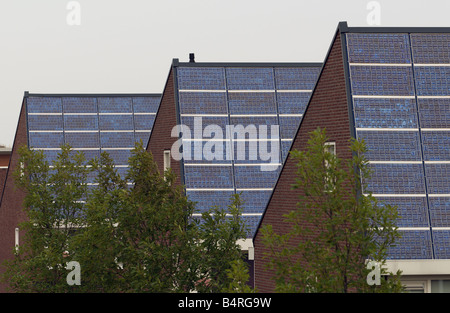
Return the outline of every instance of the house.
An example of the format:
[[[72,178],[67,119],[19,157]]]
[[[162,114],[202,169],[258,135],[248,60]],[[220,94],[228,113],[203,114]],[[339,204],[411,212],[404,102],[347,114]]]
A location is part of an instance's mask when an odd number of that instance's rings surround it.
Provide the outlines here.
[[[450,75],[450,28],[378,27],[349,27],[346,22],[340,22],[336,31],[317,82],[290,150],[303,150],[311,132],[318,127],[325,128],[330,141],[334,144],[337,156],[345,160],[352,158],[348,143],[351,138],[364,139],[369,150],[366,156],[373,171],[365,192],[371,191],[378,200],[398,206],[401,218],[398,225],[402,237],[396,246],[389,249],[388,269],[395,272],[398,268],[403,271],[403,282],[408,290],[424,292],[447,291],[450,284]],[[264,257],[266,249],[262,242],[260,228],[270,223],[276,233],[282,234],[286,232],[286,226],[282,216],[295,208],[300,190],[291,189],[295,179],[296,163],[289,155],[282,168],[272,194],[253,238],[255,258],[254,266],[255,284],[259,291],[269,292],[274,290],[273,271],[267,269]]]

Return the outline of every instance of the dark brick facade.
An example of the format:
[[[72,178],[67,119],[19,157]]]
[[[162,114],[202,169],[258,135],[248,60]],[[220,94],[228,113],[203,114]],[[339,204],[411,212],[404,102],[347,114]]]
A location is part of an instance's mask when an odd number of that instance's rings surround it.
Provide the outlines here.
[[[8,259],[12,258],[15,241],[15,229],[21,222],[25,220],[25,215],[22,206],[24,198],[24,193],[16,188],[12,172],[17,168],[19,159],[18,150],[20,147],[27,144],[27,130],[25,104],[26,99],[25,98],[20,112],[18,125],[12,150],[10,163],[3,191],[0,208],[0,263]],[[3,284],[0,284],[0,292],[5,292],[7,287]],[[3,270],[0,266],[0,274]]]
[[[174,68],[172,67],[169,74],[163,93],[159,109],[156,116],[147,148],[147,151],[152,153],[154,160],[157,164],[160,171],[162,174],[164,162],[164,150],[171,150],[172,146],[179,137],[171,137],[172,128],[177,125],[176,102]],[[171,158],[171,168],[177,177],[176,183],[181,184],[181,163]]]
[[[301,150],[305,148],[310,132],[318,128],[325,128],[329,139],[336,142],[336,153],[341,158],[351,158],[352,154],[349,148],[349,143],[351,136],[347,98],[346,83],[340,33],[338,32],[330,49],[327,59],[312,96],[293,144],[292,149]],[[288,225],[284,221],[284,215],[295,209],[301,190],[293,190],[292,186],[295,182],[296,165],[294,160],[289,156],[286,161],[263,218],[260,224],[260,229],[263,225],[271,224],[275,233],[281,234],[285,233]],[[273,271],[267,269],[267,261],[264,257],[266,250],[262,242],[260,230],[254,236],[255,256],[255,286],[259,292],[273,292],[275,285],[273,278]]]

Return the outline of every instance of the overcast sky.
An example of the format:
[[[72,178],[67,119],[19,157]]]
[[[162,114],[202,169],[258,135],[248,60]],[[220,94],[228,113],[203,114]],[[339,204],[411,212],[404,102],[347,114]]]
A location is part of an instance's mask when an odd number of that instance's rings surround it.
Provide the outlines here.
[[[370,0],[162,0],[79,0],[80,12],[74,7],[68,9],[69,0],[0,0],[0,143],[11,146],[13,142],[24,91],[32,93],[161,93],[173,58],[188,61],[189,52],[195,52],[197,62],[322,62],[324,58],[339,21],[347,21],[349,26],[367,26],[375,11],[367,7]],[[380,9],[379,20],[380,26],[450,26],[450,0],[379,0]],[[80,25],[69,25],[68,21],[80,21]]]

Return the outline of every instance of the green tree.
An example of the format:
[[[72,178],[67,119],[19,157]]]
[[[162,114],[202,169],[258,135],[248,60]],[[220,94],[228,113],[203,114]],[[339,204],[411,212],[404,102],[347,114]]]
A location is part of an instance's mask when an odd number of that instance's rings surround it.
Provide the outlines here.
[[[382,205],[368,192],[366,183],[371,175],[368,162],[364,155],[367,150],[364,141],[351,140],[349,147],[353,153],[352,159],[346,163],[326,147],[328,141],[325,130],[318,129],[311,133],[306,151],[291,151],[292,157],[297,163],[296,182],[293,187],[300,192],[298,206],[285,216],[287,225],[291,226],[285,234],[276,234],[271,225],[264,226],[262,230],[264,244],[269,248],[270,267],[275,271],[276,287],[279,292],[401,292],[400,273],[387,273],[385,266],[388,248],[396,242],[400,235],[396,225],[398,214],[397,208],[389,205]],[[367,260],[377,261],[381,269],[380,274],[390,279],[381,279],[381,285],[368,285],[367,276],[372,269],[367,269]]]
[[[200,214],[186,196],[183,187],[175,183],[176,177],[170,169],[161,175],[151,154],[145,150],[141,142],[136,144],[129,161],[129,169],[126,177],[121,177],[107,152],[87,163],[82,154],[72,152],[69,146],[63,146],[62,151],[52,166],[47,162],[43,153],[23,147],[20,151],[20,162],[25,165],[16,171],[15,177],[18,185],[26,193],[24,205],[28,220],[20,227],[27,232],[14,258],[5,264],[7,270],[3,278],[13,291],[32,292],[186,292],[195,290],[202,292],[219,292],[234,280],[227,273],[236,261],[243,259],[243,253],[237,242],[245,238],[246,234],[241,217],[242,204],[238,195],[228,208],[213,207],[207,212]],[[81,267],[81,285],[69,286],[65,280],[69,271],[65,268],[68,261],[77,261]],[[88,177],[95,177],[95,185],[86,184]]]
[[[22,147],[19,152],[20,156],[19,163],[23,165],[15,170],[14,175],[17,187],[25,191],[24,207],[28,219],[20,225],[20,229],[25,231],[25,238],[15,252],[15,257],[6,263],[6,270],[4,278],[8,283],[12,290],[32,292],[61,292],[70,290],[66,281],[67,274],[66,263],[72,260],[74,253],[72,243],[73,238],[83,218],[80,214],[82,205],[82,199],[86,197],[87,188],[86,179],[89,171],[83,154],[71,152],[70,146],[63,146],[54,163],[50,166],[42,151],[37,151]]]

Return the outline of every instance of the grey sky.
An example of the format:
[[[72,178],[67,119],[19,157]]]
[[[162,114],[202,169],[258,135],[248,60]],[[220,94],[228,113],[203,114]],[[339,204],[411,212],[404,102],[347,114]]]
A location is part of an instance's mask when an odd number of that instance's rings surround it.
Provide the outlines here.
[[[172,59],[177,58],[187,62],[189,52],[195,52],[197,62],[322,62],[339,21],[347,21],[350,26],[367,26],[368,4],[371,0],[200,0],[78,0],[81,7],[81,26],[69,26],[66,21],[68,0],[0,0],[0,143],[12,146],[24,91],[35,93],[161,93],[164,86]],[[381,10],[381,26],[449,26],[450,1],[444,0],[380,0]]]

